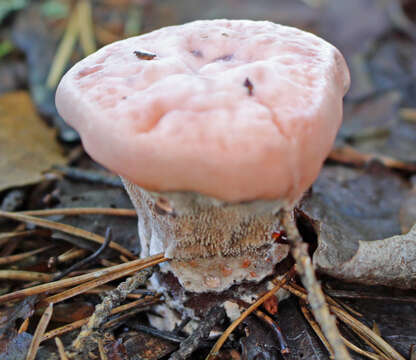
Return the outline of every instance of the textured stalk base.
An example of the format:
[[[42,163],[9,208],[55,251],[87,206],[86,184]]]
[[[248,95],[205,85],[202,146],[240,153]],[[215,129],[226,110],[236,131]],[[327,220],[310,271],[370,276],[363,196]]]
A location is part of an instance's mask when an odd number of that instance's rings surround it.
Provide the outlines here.
[[[183,192],[156,193],[147,191],[125,179],[122,179],[138,214],[138,225],[142,257],[164,252],[166,256],[173,259],[161,266],[161,271],[166,273],[170,271],[175,275],[185,290],[193,292],[220,292],[246,280],[258,282],[274,271],[275,265],[287,256],[289,249],[287,245],[276,243],[272,233],[282,231],[280,220],[287,204],[280,201],[256,201],[232,204],[208,197],[197,193]]]

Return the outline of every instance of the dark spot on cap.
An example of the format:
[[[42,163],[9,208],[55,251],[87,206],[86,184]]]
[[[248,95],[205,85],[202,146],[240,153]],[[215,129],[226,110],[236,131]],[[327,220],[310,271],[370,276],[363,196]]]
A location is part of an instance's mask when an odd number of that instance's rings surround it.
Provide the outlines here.
[[[191,53],[196,57],[201,58],[203,57],[203,53],[199,50],[192,50]]]
[[[243,84],[248,90],[248,95],[251,96],[253,95],[254,86],[253,85],[249,79],[250,78],[246,78]]]
[[[229,54],[222,56],[215,59],[215,61],[230,61],[233,57],[233,55],[232,54]]]
[[[156,56],[156,54],[149,53],[140,51],[134,51],[134,53],[136,56],[138,58],[142,60],[151,60],[155,58]]]

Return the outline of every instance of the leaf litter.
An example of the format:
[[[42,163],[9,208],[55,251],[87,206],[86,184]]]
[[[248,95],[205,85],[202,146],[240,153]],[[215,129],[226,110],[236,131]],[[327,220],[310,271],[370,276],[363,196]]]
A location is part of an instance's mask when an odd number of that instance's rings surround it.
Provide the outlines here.
[[[48,127],[37,114],[31,101],[29,94],[25,92],[15,92],[4,95],[0,98],[0,115],[1,119],[0,136],[0,172],[2,175],[0,178],[0,191],[15,187],[19,187],[36,183],[42,181],[44,177],[43,173],[50,169],[54,165],[65,164],[66,160],[63,154],[63,150],[56,140],[56,133],[54,129]]]

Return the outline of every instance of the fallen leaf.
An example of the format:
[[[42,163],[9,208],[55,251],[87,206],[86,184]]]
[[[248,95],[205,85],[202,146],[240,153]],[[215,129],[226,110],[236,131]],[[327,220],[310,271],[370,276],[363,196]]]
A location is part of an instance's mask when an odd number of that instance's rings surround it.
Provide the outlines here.
[[[371,285],[382,285],[395,286],[401,288],[416,288],[416,224],[406,235],[398,235],[385,239],[373,241],[359,241],[359,246],[354,256],[349,260],[336,266],[330,265],[320,269],[331,275],[343,280],[350,281],[359,282]],[[323,255],[318,253],[317,257]]]
[[[336,166],[324,168],[314,187],[311,195],[304,199],[300,207],[302,218],[313,226],[317,236],[318,246],[312,258],[319,271],[341,279],[373,285],[377,284],[405,288],[416,288],[416,240],[414,232],[401,236],[400,213],[403,201],[410,192],[410,188],[406,182],[390,171],[377,163],[364,170],[350,169]]]
[[[165,356],[173,351],[177,348],[177,345],[170,342],[166,340],[144,333],[138,333],[138,334],[128,339],[124,344],[127,354],[129,359],[153,360],[157,360]]]
[[[240,339],[240,342],[242,350],[242,359],[247,360],[252,360],[260,358],[266,360],[275,360],[279,359],[278,355],[280,352],[280,346],[277,338],[268,325],[253,317],[249,317],[242,322],[246,325],[245,332],[247,336]]]
[[[292,297],[280,303],[278,320],[283,334],[287,342],[290,352],[285,359],[292,360],[297,360],[301,359],[310,360],[315,360],[328,359],[328,354],[321,344],[319,339],[315,334],[311,327],[305,322],[304,318],[297,305],[297,300]]]
[[[0,360],[25,360],[28,349],[32,340],[32,335],[28,333],[24,332],[19,334],[10,341],[0,355]]]
[[[55,131],[47,126],[37,114],[28,94],[22,91],[5,94],[0,99],[0,116],[1,120],[0,131],[0,172],[2,175],[0,178],[0,191],[13,187],[17,187],[37,183],[43,179],[42,173],[49,169],[54,165],[59,164],[66,164],[66,159],[62,154],[62,150],[55,138]]]
[[[11,355],[15,351],[11,349],[21,346],[21,341],[27,342],[23,356],[25,355],[30,343],[30,339],[28,340],[23,335],[24,333],[18,335],[17,330],[17,320],[24,320],[32,315],[34,311],[34,305],[36,298],[32,296],[25,299],[14,306],[4,309],[0,313],[0,354],[0,359],[12,359]],[[10,353],[8,357],[1,358],[1,356]]]

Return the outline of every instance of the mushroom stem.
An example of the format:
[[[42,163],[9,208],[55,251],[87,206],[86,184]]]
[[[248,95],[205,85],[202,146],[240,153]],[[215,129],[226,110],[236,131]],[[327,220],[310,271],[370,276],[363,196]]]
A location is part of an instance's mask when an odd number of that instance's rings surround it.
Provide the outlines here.
[[[333,350],[336,360],[351,360],[351,356],[347,350],[337,327],[335,319],[330,313],[321,287],[316,277],[314,268],[307,250],[307,244],[303,242],[295,223],[294,212],[286,212],[283,219],[284,226],[286,230],[291,247],[291,251],[296,263],[296,270],[299,275],[304,286],[308,293],[308,300],[313,314]]]
[[[138,225],[141,244],[141,256],[144,257],[154,253],[164,252],[166,257],[173,258],[169,263],[161,267],[162,272],[171,271],[187,291],[198,292],[205,292],[209,291],[220,292],[245,280],[258,282],[274,272],[275,265],[287,256],[290,247],[286,244],[280,244],[272,235],[281,231],[281,214],[286,211],[285,203],[281,201],[267,201],[259,200],[241,203],[230,203],[192,192],[166,192],[162,193],[150,192],[127,180],[122,179],[138,214]]]

